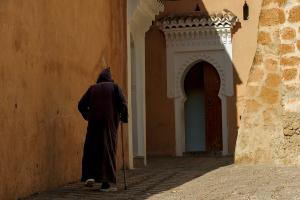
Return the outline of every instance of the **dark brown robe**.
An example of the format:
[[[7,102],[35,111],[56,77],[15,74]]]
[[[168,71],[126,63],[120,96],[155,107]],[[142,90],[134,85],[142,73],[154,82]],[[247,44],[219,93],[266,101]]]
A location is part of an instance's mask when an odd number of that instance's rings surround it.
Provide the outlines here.
[[[78,108],[85,120],[88,120],[88,124],[83,156],[82,163],[82,176],[81,181],[85,181],[90,178],[94,178],[96,182],[107,182],[116,183],[116,156],[117,134],[117,130],[120,120],[126,123],[128,118],[127,107],[127,103],[121,90],[117,84],[113,83],[109,70],[105,70],[99,75],[98,83],[90,87],[81,99],[78,105]]]

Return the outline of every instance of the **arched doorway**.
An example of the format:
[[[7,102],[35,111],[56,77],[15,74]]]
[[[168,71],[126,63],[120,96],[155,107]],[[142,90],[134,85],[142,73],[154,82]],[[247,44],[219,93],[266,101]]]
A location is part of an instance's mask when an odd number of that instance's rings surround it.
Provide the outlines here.
[[[218,73],[212,65],[206,62],[199,62],[190,69],[185,77],[184,84],[184,89],[186,94],[185,111],[185,152],[218,152],[222,151],[222,115],[221,100],[218,95],[220,88],[220,78]]]

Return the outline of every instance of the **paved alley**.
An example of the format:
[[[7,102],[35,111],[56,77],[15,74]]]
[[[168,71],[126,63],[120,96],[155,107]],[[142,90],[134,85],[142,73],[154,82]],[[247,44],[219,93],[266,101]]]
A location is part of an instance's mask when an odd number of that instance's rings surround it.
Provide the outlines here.
[[[277,167],[265,165],[247,166],[236,166],[232,164],[232,158],[228,157],[185,157],[181,158],[154,158],[149,160],[149,166],[146,168],[132,170],[127,172],[128,184],[128,190],[124,192],[122,182],[122,174],[118,175],[119,183],[118,187],[119,191],[114,193],[103,193],[99,192],[99,185],[96,185],[92,188],[87,188],[81,183],[70,184],[60,188],[38,194],[28,198],[25,200],[80,200],[125,199],[176,200],[182,199],[229,200],[238,200],[249,199],[253,200],[276,199],[284,199],[295,200],[300,199],[300,167],[292,166],[284,167],[277,166]]]

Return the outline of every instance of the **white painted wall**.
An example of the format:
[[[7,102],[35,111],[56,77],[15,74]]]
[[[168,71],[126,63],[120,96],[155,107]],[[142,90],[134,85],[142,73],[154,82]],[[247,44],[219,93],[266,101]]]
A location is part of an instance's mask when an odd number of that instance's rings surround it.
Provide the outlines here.
[[[128,14],[127,25],[128,63],[128,92],[129,118],[129,150],[130,166],[133,167],[133,157],[144,157],[144,163],[146,166],[146,108],[145,85],[145,34],[150,27],[156,15],[164,9],[163,4],[157,0],[128,0],[127,2]],[[130,48],[132,43],[135,48]]]

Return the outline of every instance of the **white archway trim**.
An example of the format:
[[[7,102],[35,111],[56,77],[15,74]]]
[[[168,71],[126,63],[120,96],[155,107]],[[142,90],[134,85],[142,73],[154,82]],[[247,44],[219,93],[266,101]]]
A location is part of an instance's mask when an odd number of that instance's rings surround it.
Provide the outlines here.
[[[175,113],[176,155],[181,156],[185,149],[185,127],[184,104],[186,99],[183,87],[183,82],[186,74],[193,65],[200,61],[206,61],[215,67],[220,77],[221,82],[219,94],[222,104],[222,128],[223,154],[228,155],[228,139],[227,116],[227,96],[232,96],[234,92],[232,54],[232,29],[239,20],[234,14],[227,10],[224,10],[218,14],[206,15],[200,12],[192,12],[181,15],[173,15],[167,16],[161,19],[158,24],[165,35],[167,50],[167,96],[174,99]]]
[[[145,76],[145,34],[149,29],[156,15],[165,8],[161,0],[129,0],[127,8],[127,45],[128,63],[127,67],[128,81],[128,92],[129,118],[129,126],[128,130],[130,166],[133,167],[133,156],[144,157],[144,163],[146,166],[146,119]],[[132,117],[133,111],[136,110],[135,117],[136,121],[134,123]],[[134,109],[132,107],[132,101],[134,97],[136,104]],[[133,152],[133,145],[137,145],[137,152]],[[136,137],[137,144],[133,144],[133,137]],[[134,45],[133,53],[130,47],[132,42]],[[133,135],[133,129],[136,128],[135,133],[138,135]],[[135,60],[131,60],[132,57]],[[133,124],[137,125],[133,126]]]
[[[179,95],[178,87],[176,87],[176,80],[179,68],[184,68],[192,63],[198,56],[193,54],[205,53],[206,60],[214,61],[211,58],[218,61],[219,65],[214,65],[219,72],[222,84],[221,87],[221,93],[228,96],[233,96],[233,77],[232,54],[232,36],[231,31],[238,21],[238,19],[234,14],[227,10],[222,11],[222,12],[208,16],[200,12],[185,13],[184,15],[175,15],[167,16],[161,19],[158,24],[165,35],[167,50],[167,94],[169,98],[175,98]],[[189,58],[183,57],[177,58],[183,54],[187,54]],[[178,62],[180,62],[183,60],[182,66],[178,66]],[[209,56],[209,52],[214,52],[214,55]]]
[[[218,55],[224,54],[224,52],[214,51],[207,53],[190,54],[192,53],[183,53],[176,58],[180,59],[182,56],[181,64],[179,61],[177,66],[179,66],[175,76],[176,94],[174,98],[175,104],[175,119],[176,151],[176,155],[181,157],[184,151],[185,153],[185,109],[184,104],[185,106],[186,97],[183,86],[184,86],[184,80],[189,70],[197,63],[201,61],[207,62],[214,66],[218,73],[221,81],[219,93],[219,98],[221,99],[222,117],[222,135],[223,149],[222,154],[227,156],[228,152],[228,128],[227,121],[228,123],[227,114],[227,104],[226,85],[227,85],[225,75],[225,69],[221,67],[221,63],[217,62],[219,61],[213,57],[218,58]],[[229,83],[233,82],[232,78]],[[206,54],[212,54],[210,56]]]
[[[229,97],[233,88],[229,87],[228,88],[229,85],[233,85],[232,79],[232,77],[226,77],[226,75],[225,68],[221,67],[221,65],[216,58],[217,58],[224,55],[218,55],[217,56],[218,52],[208,53],[203,52],[194,54],[186,53],[182,53],[180,57],[183,59],[178,62],[179,66],[176,68],[175,75],[175,98],[180,98],[185,95],[184,88],[183,89],[184,84],[184,80],[189,70],[197,63],[201,61],[205,61],[209,63],[214,66],[218,73],[221,81],[220,86],[219,97],[220,97],[225,94],[226,96],[226,93]],[[225,84],[231,82],[232,84]],[[226,86],[228,87],[227,89]]]

